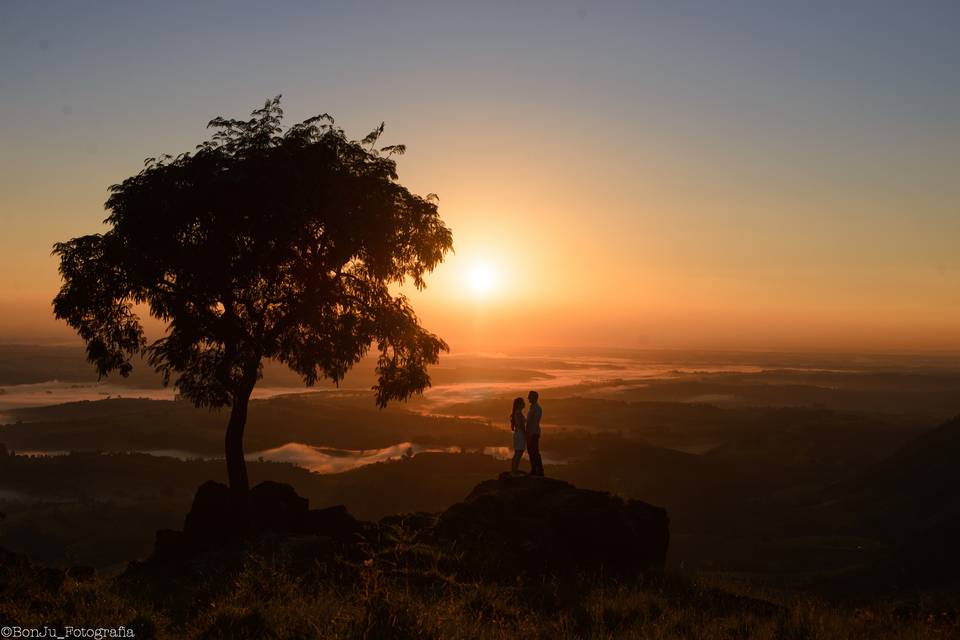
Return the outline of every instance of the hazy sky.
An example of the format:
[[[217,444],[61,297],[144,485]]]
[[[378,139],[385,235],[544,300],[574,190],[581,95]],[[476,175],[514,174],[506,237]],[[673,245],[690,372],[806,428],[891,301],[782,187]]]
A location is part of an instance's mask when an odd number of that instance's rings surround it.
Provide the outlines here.
[[[386,143],[406,142],[409,152],[400,162],[401,181],[415,192],[439,194],[442,216],[454,230],[456,254],[439,268],[415,303],[425,323],[448,339],[455,349],[494,349],[524,344],[856,349],[960,349],[960,2],[504,2],[259,2],[0,2],[0,342],[65,338],[69,331],[52,319],[48,305],[59,284],[51,244],[73,236],[101,231],[108,186],[140,170],[144,157],[190,150],[207,135],[203,125],[215,115],[244,116],[270,96],[282,93],[289,122],[327,111],[356,138],[386,120]]]

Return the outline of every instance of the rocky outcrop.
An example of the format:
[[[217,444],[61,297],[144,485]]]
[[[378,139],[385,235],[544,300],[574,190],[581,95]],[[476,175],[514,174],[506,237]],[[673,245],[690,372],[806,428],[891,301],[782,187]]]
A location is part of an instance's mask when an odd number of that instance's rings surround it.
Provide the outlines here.
[[[153,561],[168,563],[234,548],[272,536],[286,541],[295,540],[299,556],[311,549],[322,549],[329,555],[360,557],[369,553],[394,556],[411,542],[433,547],[444,557],[457,559],[454,573],[494,579],[511,578],[520,575],[595,573],[631,578],[663,571],[669,541],[668,518],[665,510],[636,500],[626,500],[605,492],[581,489],[562,481],[548,478],[502,474],[498,479],[479,483],[465,499],[440,514],[407,514],[388,517],[376,524],[357,521],[341,506],[315,510],[289,486],[268,481],[253,487],[242,506],[227,486],[209,481],[199,488],[182,531],[158,531]]]
[[[216,550],[271,534],[283,536],[325,536],[343,545],[353,545],[364,529],[371,526],[352,517],[342,505],[323,509],[309,509],[308,500],[298,495],[290,485],[269,481],[258,484],[251,489],[245,502],[241,504],[225,484],[209,481],[199,487],[190,510],[185,519],[183,531],[161,530],[157,532],[154,558],[168,560],[185,559],[206,551]]]
[[[663,570],[669,541],[669,520],[665,510],[636,500],[625,500],[606,492],[581,489],[560,480],[531,476],[511,476],[505,473],[498,478],[479,484],[464,501],[454,505],[441,515],[433,531],[438,542],[461,554],[467,568],[480,574],[553,573],[600,572],[630,577]]]

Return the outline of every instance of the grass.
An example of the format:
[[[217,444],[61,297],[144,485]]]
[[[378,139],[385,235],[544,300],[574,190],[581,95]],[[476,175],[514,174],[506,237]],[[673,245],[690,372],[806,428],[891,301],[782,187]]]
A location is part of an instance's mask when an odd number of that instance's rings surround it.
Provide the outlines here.
[[[75,580],[16,559],[0,564],[0,624],[27,627],[114,627],[123,625],[134,630],[137,638],[284,639],[302,638],[439,639],[516,639],[633,638],[647,640],[688,638],[702,640],[755,639],[806,640],[953,638],[960,636],[960,624],[955,611],[949,614],[904,610],[890,604],[852,608],[828,603],[806,596],[754,597],[744,585],[721,585],[673,576],[636,584],[617,584],[597,578],[565,579],[548,578],[504,584],[460,581],[442,571],[444,559],[417,548],[415,564],[374,554],[366,562],[337,568],[317,562],[293,565],[277,555],[248,555],[237,570],[195,572],[192,578],[175,583],[140,583],[104,576],[86,580]]]

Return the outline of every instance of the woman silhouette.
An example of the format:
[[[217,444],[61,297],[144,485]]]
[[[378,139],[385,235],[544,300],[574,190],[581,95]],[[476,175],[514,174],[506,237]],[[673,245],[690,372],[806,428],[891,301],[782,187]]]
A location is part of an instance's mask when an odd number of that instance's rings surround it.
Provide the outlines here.
[[[512,411],[510,417],[511,430],[513,431],[513,443],[514,453],[511,468],[511,472],[514,476],[519,473],[519,464],[524,452],[526,448],[526,421],[523,412],[525,404],[522,397],[517,397],[513,402]]]

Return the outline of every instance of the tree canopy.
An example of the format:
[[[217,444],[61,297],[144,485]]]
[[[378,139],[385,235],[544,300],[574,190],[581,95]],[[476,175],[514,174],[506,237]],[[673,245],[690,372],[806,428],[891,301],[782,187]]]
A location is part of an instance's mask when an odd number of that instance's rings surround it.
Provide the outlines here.
[[[260,375],[264,357],[279,360],[301,375],[307,386],[325,378],[338,382],[375,344],[379,352],[375,393],[379,406],[424,390],[431,383],[426,369],[448,345],[421,326],[407,298],[391,293],[391,286],[410,279],[418,289],[452,247],[452,233],[439,217],[436,196],[416,196],[399,183],[395,158],[406,150],[400,145],[377,148],[383,124],[361,140],[350,140],[329,115],[316,116],[283,130],[279,95],[245,120],[217,118],[208,123],[215,133],[192,153],[148,159],[142,171],[109,189],[107,231],[56,244],[63,284],[53,303],[56,316],[67,321],[85,341],[88,357],[101,376],[114,371],[127,376],[135,356],[143,355],[179,393],[199,406],[217,407],[245,402]],[[141,303],[166,324],[165,336],[149,343],[134,308]]]

